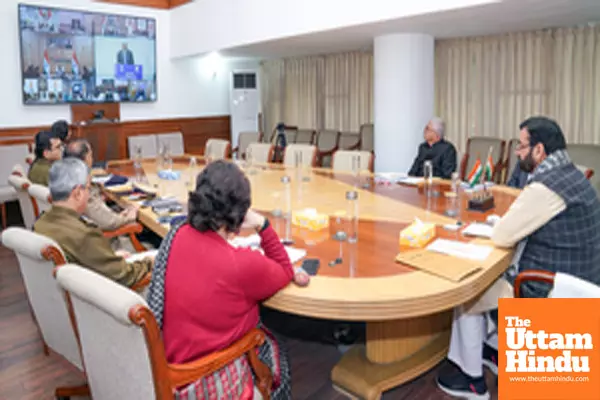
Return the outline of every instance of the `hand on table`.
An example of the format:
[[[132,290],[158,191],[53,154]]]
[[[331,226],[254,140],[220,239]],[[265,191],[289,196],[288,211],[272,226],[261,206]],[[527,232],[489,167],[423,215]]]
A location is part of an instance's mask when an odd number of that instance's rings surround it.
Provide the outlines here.
[[[294,272],[293,282],[297,285],[301,287],[303,287],[307,286],[310,282],[310,276],[301,268],[296,268],[295,267]]]

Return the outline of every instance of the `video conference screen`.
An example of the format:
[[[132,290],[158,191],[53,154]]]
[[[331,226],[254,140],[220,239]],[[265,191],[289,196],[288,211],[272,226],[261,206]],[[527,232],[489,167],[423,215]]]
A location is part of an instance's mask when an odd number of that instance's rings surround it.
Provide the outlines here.
[[[147,102],[156,100],[156,23],[155,19],[51,8],[20,4],[19,15],[23,100],[26,105],[77,103],[114,102]]]

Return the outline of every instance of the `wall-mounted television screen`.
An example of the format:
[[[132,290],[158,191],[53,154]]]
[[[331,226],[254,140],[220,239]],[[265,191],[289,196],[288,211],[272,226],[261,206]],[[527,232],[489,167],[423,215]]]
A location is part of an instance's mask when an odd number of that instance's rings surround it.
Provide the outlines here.
[[[113,15],[19,4],[19,21],[23,100],[28,105],[109,102],[142,102],[155,101],[157,97],[156,84],[156,19],[118,15]]]

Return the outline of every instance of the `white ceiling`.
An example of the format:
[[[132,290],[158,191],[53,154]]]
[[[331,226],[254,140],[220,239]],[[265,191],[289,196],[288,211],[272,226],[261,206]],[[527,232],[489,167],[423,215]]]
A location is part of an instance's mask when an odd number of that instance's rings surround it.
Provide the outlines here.
[[[445,38],[486,35],[576,25],[600,21],[600,0],[504,0],[497,3],[452,11],[428,14],[350,27],[275,40],[225,50],[221,53],[226,56],[243,57],[274,58],[305,55],[330,53],[371,48],[374,37],[384,34],[406,32],[415,32],[431,34],[437,38]]]

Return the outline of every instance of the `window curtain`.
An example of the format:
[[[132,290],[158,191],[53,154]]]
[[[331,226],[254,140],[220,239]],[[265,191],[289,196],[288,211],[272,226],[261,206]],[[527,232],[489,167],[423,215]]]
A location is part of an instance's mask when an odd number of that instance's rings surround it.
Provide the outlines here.
[[[264,61],[261,66],[261,73],[263,85],[262,100],[265,123],[265,128],[268,132],[280,121],[306,129],[331,129],[358,132],[361,124],[372,122],[373,106],[373,58],[371,53],[354,52],[338,54]]]
[[[594,24],[572,28],[564,28],[479,37],[437,40],[436,45],[435,64],[436,114],[446,121],[448,138],[463,152],[469,136],[488,136],[509,139],[518,137],[518,124],[531,115],[545,115],[555,119],[561,126],[569,143],[600,144],[600,27]],[[357,131],[361,124],[373,122],[373,53],[357,52],[266,61],[261,68],[263,86],[262,97],[266,129],[269,133],[278,121],[303,128]]]
[[[569,143],[600,143],[600,29],[596,26],[557,29],[484,37],[441,40],[436,43],[436,109],[438,114],[447,121],[447,136],[464,152],[468,136],[488,136],[509,139],[518,137],[518,124],[531,115],[545,115],[555,119],[560,124]]]

